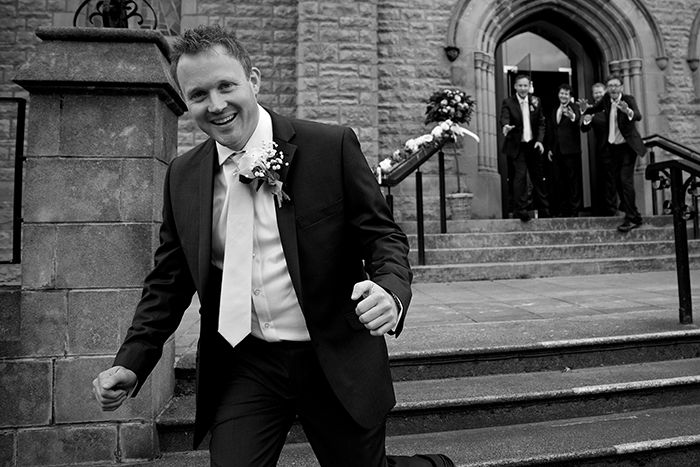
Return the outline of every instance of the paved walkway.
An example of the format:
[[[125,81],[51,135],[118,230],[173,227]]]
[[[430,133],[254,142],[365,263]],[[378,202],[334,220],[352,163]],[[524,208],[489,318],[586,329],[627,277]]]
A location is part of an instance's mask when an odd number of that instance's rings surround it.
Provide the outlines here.
[[[405,326],[407,330],[428,326],[447,324],[488,323],[556,318],[578,318],[597,315],[605,315],[666,309],[670,318],[677,323],[679,302],[676,271],[600,275],[441,283],[422,283],[413,285],[413,299],[409,308]],[[198,301],[195,296],[192,306],[188,309],[176,334],[176,359],[197,343],[199,330]],[[693,292],[693,302],[698,309],[694,314],[696,323],[700,322],[700,271],[691,271],[691,288]]]

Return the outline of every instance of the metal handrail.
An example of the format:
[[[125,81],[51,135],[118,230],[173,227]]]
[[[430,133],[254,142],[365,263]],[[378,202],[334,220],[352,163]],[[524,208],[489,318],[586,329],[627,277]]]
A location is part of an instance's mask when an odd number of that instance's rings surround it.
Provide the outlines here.
[[[700,153],[684,147],[682,151],[672,151],[682,158],[652,163],[646,167],[645,178],[653,183],[654,190],[671,189],[671,201],[665,203],[665,209],[673,214],[676,263],[679,299],[679,319],[681,324],[692,324],[692,298],[690,280],[687,229],[686,221],[692,218],[697,226],[698,212],[697,199],[700,186],[696,179],[700,176],[700,157],[695,157],[692,153],[700,155]],[[659,143],[659,147],[668,146],[670,140],[664,138],[660,140],[650,141],[651,145]],[[692,196],[692,207],[686,206],[686,192]],[[684,182],[683,178],[683,172],[689,174]]]
[[[653,165],[656,161],[654,147],[657,147],[685,160],[692,163],[700,164],[700,152],[682,144],[661,135],[655,134],[643,138],[644,145],[650,148],[650,161],[649,165]],[[695,215],[693,219],[694,235],[695,240],[700,238],[700,218]],[[654,215],[658,215],[658,203],[656,193],[657,190],[652,190],[652,209]],[[697,198],[693,197],[695,211],[697,211]]]
[[[17,119],[16,130],[15,153],[14,181],[13,200],[13,215],[12,228],[13,233],[12,250],[12,259],[8,260],[0,261],[0,264],[19,264],[21,261],[21,235],[23,218],[21,208],[22,206],[23,164],[26,159],[24,155],[24,141],[26,110],[26,99],[13,97],[0,97],[0,102],[13,102],[17,104]]]
[[[419,265],[426,265],[425,253],[423,199],[422,173],[420,170],[420,166],[433,156],[437,151],[438,155],[439,177],[440,229],[440,233],[447,233],[446,210],[445,165],[443,147],[445,142],[428,150],[427,157],[406,161],[406,165],[401,169],[401,175],[394,179],[384,178],[380,178],[379,182],[380,186],[386,187],[388,191],[385,197],[388,204],[393,214],[393,196],[391,193],[391,188],[397,185],[407,177],[411,173],[415,172],[417,224],[418,259]]]
[[[651,148],[655,146],[691,162],[700,163],[700,152],[670,139],[661,135],[655,134],[643,138],[643,141],[646,146]]]

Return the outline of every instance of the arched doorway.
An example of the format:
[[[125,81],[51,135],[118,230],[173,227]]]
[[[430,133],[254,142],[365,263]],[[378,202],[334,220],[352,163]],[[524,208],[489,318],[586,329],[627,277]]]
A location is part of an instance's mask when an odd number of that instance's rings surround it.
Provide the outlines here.
[[[589,98],[592,84],[603,79],[602,63],[603,59],[602,52],[585,30],[572,19],[554,11],[545,10],[524,19],[521,23],[515,24],[501,36],[496,48],[495,71],[496,86],[495,91],[497,104],[513,93],[512,78],[516,73],[526,73],[533,78],[534,93],[542,100],[545,117],[549,116],[558,103],[556,93],[559,85],[565,83],[573,86],[575,98]],[[583,191],[583,211],[590,215],[602,212],[602,190],[599,186],[602,175],[600,166],[593,153],[592,133],[582,137],[581,184]],[[499,173],[501,177],[503,217],[509,217],[509,197],[507,181],[507,159],[499,152]],[[550,197],[550,205],[555,208],[556,189],[551,164],[544,158],[545,174]],[[499,131],[497,147],[501,148],[503,136]],[[525,54],[529,58],[524,62],[519,58]],[[525,70],[520,64],[530,65]]]
[[[497,120],[501,102],[507,91],[500,81],[502,66],[499,48],[509,38],[526,31],[537,34],[566,52],[572,63],[572,81],[578,96],[590,96],[590,85],[613,72],[621,74],[625,92],[635,95],[644,119],[638,127],[642,134],[660,133],[665,126],[665,118],[660,111],[657,90],[661,85],[663,78],[662,70],[668,62],[659,28],[642,0],[571,0],[564,2],[557,0],[457,0],[447,32],[447,44],[461,48],[461,55],[452,65],[452,82],[473,95],[478,105],[474,124],[483,142],[477,146],[474,164],[478,168],[467,175],[469,185],[474,187],[473,212],[475,217],[486,218],[504,217],[501,171],[499,164],[500,144]],[[639,209],[644,213],[650,211],[651,196],[648,184],[643,183],[644,160],[640,161],[636,174]],[[594,195],[594,188],[589,187],[590,193]]]

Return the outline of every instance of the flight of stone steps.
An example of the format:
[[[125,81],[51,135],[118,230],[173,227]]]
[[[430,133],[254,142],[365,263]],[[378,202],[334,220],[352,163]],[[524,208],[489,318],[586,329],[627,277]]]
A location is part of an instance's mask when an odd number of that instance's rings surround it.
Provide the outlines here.
[[[650,310],[615,314],[539,320],[479,323],[441,323],[411,328],[410,334],[388,341],[398,403],[389,416],[387,426],[387,452],[404,456],[422,452],[447,453],[461,467],[601,466],[605,465],[628,466],[648,465],[681,467],[700,466],[700,328],[682,326],[668,316],[668,310]],[[158,427],[164,465],[181,466],[209,465],[206,452],[190,452],[195,399],[192,394],[193,364],[181,360],[177,374],[177,395],[159,418]],[[279,466],[319,467],[299,427],[293,426]]]
[[[688,467],[700,464],[700,328],[678,324],[675,311],[669,313],[669,303],[622,313],[602,313],[588,316],[568,315],[535,320],[511,318],[494,322],[467,322],[446,320],[430,311],[437,304],[413,300],[410,317],[429,324],[409,327],[399,339],[387,339],[398,402],[387,421],[387,450],[389,454],[446,453],[461,467],[574,467],[623,466]],[[418,287],[457,286],[459,281],[547,277],[558,280],[595,274],[674,270],[676,264],[671,217],[648,218],[644,227],[623,235],[615,230],[619,218],[538,219],[526,224],[511,220],[474,220],[448,223],[448,235],[435,234],[439,226],[434,222],[426,224],[426,266],[417,266],[415,226],[405,225],[412,247],[412,259]],[[194,419],[194,377],[195,355],[192,347],[176,364],[176,395],[158,418],[159,441],[164,457],[153,466],[188,467],[209,465],[206,450],[190,451]],[[294,425],[280,459],[279,466],[319,467],[301,429]],[[698,242],[690,241],[691,270],[698,262]],[[489,301],[475,305],[488,307]]]
[[[600,217],[582,217],[573,219],[536,219],[526,223],[516,220],[482,220],[448,221],[446,234],[439,234],[439,222],[429,220],[425,225],[425,265],[420,265],[418,259],[418,242],[415,223],[401,223],[402,228],[409,236],[411,247],[411,263],[414,269],[414,282],[444,282],[474,280],[487,280],[654,271],[676,269],[672,216],[667,216],[646,217],[644,226],[624,234],[615,230],[622,218]],[[691,266],[700,264],[700,242],[692,239],[692,224],[688,222],[689,254]]]

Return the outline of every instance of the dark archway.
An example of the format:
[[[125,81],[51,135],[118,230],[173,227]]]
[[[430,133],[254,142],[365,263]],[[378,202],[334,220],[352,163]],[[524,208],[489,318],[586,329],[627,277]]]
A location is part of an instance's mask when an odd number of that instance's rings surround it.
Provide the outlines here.
[[[488,0],[458,0],[453,8],[453,14],[447,32],[447,44],[460,47],[462,54],[451,66],[453,83],[472,93],[479,104],[474,124],[483,142],[474,148],[473,164],[477,169],[468,174],[470,186],[476,187],[472,211],[479,217],[503,217],[501,179],[499,172],[500,132],[496,121],[504,91],[497,81],[503,67],[496,62],[498,49],[503,41],[522,31],[533,31],[553,42],[565,45],[568,54],[576,58],[577,68],[574,78],[577,92],[581,95],[589,95],[590,84],[612,72],[620,74],[625,88],[631,94],[638,96],[637,102],[644,117],[639,130],[646,134],[657,132],[664,126],[665,118],[660,112],[658,95],[652,89],[663,77],[663,70],[668,63],[663,40],[658,25],[642,0],[507,0],[495,3]],[[645,187],[643,177],[644,164],[640,164],[635,173],[636,182]],[[648,189],[644,188],[643,210],[648,210],[651,197]]]
[[[569,17],[552,10],[540,10],[524,18],[504,33],[497,43],[495,60],[496,100],[499,106],[503,99],[513,92],[504,76],[502,53],[502,46],[507,40],[524,32],[529,32],[537,35],[550,42],[559,49],[569,58],[572,70],[570,83],[574,90],[575,96],[590,98],[590,88],[594,83],[603,79],[604,61],[603,53],[585,29]],[[582,140],[582,183],[584,199],[584,210],[590,214],[597,214],[602,204],[601,170],[592,150],[594,146],[592,133],[588,133]],[[560,83],[555,73],[540,73],[536,93],[542,100],[546,116],[553,109],[549,103],[555,101],[556,88]],[[508,205],[507,161],[504,155],[499,153],[499,172],[501,179],[503,217],[508,217],[509,210]],[[498,131],[498,148],[502,145],[502,135]],[[534,76],[539,73],[534,69]]]

